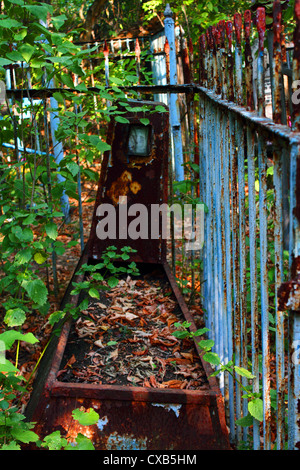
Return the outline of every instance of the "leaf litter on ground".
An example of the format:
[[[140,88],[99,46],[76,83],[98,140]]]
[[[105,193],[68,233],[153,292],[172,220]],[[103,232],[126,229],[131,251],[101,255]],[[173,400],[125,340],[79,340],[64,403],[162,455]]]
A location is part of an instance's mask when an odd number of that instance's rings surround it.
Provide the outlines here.
[[[177,329],[174,324],[182,319],[180,310],[168,282],[163,279],[144,277],[135,280],[128,276],[127,279],[120,280],[117,286],[105,292],[100,290],[100,300],[90,298],[89,306],[75,323],[71,331],[59,375],[59,381],[83,383],[126,385],[160,388],[192,389],[207,388],[207,379],[193,342],[189,339],[178,339],[172,334]]]

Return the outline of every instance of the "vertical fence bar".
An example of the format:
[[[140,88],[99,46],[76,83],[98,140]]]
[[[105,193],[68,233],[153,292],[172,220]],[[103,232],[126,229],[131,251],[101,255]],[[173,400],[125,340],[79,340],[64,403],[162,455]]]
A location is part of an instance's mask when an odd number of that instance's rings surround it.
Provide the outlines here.
[[[266,25],[266,21],[265,8],[259,7],[256,13],[256,24],[258,32],[259,40],[258,50],[257,69],[257,103],[258,113],[261,117],[265,115],[265,87],[264,74],[265,76],[264,69],[264,44]]]
[[[257,234],[257,217],[256,204],[255,181],[255,134],[247,127],[247,152],[248,174],[248,193],[249,215],[249,251],[250,283],[251,305],[251,324],[252,366],[252,373],[255,377],[253,380],[253,393],[259,393],[259,327],[258,304],[257,273],[257,250],[256,246]],[[260,450],[260,437],[259,422],[254,419],[253,422],[253,450]]]
[[[136,83],[140,84],[140,77],[141,61],[140,56],[141,58],[141,51],[139,41],[137,37],[135,44],[135,50],[136,68],[136,72],[138,80],[138,82]]]
[[[273,59],[272,63],[273,67],[274,93],[273,121],[276,123],[282,123],[282,69],[281,46],[281,19],[282,15],[281,8],[281,2],[276,0],[273,5]]]
[[[183,162],[184,164],[182,145],[181,126],[180,121],[178,97],[175,93],[171,93],[170,100],[170,118],[173,141],[175,166],[175,179],[178,181],[184,181],[184,173]],[[164,22],[166,38],[168,39],[170,50],[170,84],[172,85],[177,84],[177,66],[176,53],[175,36],[173,14],[168,3],[164,12],[165,18]]]
[[[109,85],[109,52],[108,45],[106,41],[105,39],[105,41],[103,51],[103,52],[105,59],[105,81],[107,88]]]
[[[250,37],[251,37],[251,10],[246,10],[244,14],[244,20],[245,42],[245,76],[246,98],[246,102],[248,110],[254,110],[253,84],[253,68],[252,64],[253,60],[252,57]]]
[[[226,65],[226,58],[225,45],[226,25],[225,20],[223,20],[219,22],[218,27],[220,39],[220,62],[221,84],[221,90],[222,98],[226,100],[227,94],[227,86]]]
[[[228,74],[229,80],[229,84],[227,87],[227,99],[230,101],[234,101],[234,59],[232,51],[232,40],[233,24],[231,21],[227,21],[226,24],[226,33],[228,41],[227,67]]]
[[[283,281],[283,193],[282,182],[283,154],[280,147],[276,143],[273,154],[274,166],[274,200],[275,206],[274,229],[275,268],[275,304],[276,326],[276,379],[277,401],[277,450],[282,450],[284,445],[284,407],[285,391],[284,368],[284,313],[279,310],[278,305],[278,299],[277,292]]]
[[[242,17],[240,13],[236,13],[234,16],[235,40],[236,41],[235,48],[235,91],[236,101],[238,105],[243,105],[243,79],[242,56],[241,43],[242,21]]]
[[[232,225],[231,229],[232,235],[232,246],[233,276],[232,280],[233,284],[233,308],[234,342],[234,347],[235,365],[241,368],[241,332],[240,309],[240,304],[239,261],[239,245],[238,222],[238,197],[237,174],[237,147],[238,143],[236,141],[235,117],[230,114],[230,141],[231,145],[230,152],[230,170],[231,192],[231,197]],[[239,419],[242,417],[241,410],[241,389],[236,385],[236,418]],[[237,438],[239,442],[241,439],[241,429],[239,425],[237,428]]]
[[[270,391],[270,355],[269,332],[269,315],[268,270],[268,241],[267,237],[268,229],[267,187],[267,157],[266,144],[261,135],[258,135],[258,153],[259,175],[259,199],[260,241],[260,271],[261,293],[261,326],[262,348],[262,380],[264,412],[263,430],[264,440],[264,450],[270,450],[271,440],[270,428],[271,414]]]
[[[238,155],[238,212],[239,216],[238,220],[239,226],[239,253],[240,275],[240,305],[241,331],[241,361],[243,368],[248,369],[247,336],[247,283],[246,260],[246,228],[245,205],[245,153],[244,130],[242,125],[236,121],[236,136],[238,147],[237,153]],[[245,398],[243,401],[243,416],[248,415],[248,403]],[[247,428],[243,428],[245,442],[247,438]],[[242,382],[245,387],[247,384],[247,379],[243,377]]]
[[[231,218],[230,183],[230,155],[231,147],[230,143],[229,116],[223,122],[223,134],[224,156],[224,208],[225,230],[225,245],[226,281],[226,300],[227,326],[228,330],[227,337],[228,359],[229,361],[233,361],[233,355],[234,351],[233,342],[233,320],[232,289],[232,266],[231,243]],[[234,383],[232,375],[229,375],[228,380],[229,406],[230,437],[234,441],[236,436],[235,431],[235,416]]]
[[[220,131],[221,135],[220,162],[219,168],[220,176],[220,216],[221,228],[220,226],[221,234],[221,268],[220,272],[221,280],[221,286],[222,316],[221,320],[222,326],[222,359],[223,363],[228,363],[228,316],[227,318],[228,310],[227,286],[226,279],[226,231],[225,227],[226,223],[225,206],[225,194],[228,188],[228,179],[225,178],[225,167],[228,166],[227,160],[228,156],[226,152],[227,147],[225,146],[227,136],[226,131],[228,118],[226,113],[221,113],[221,120]],[[226,401],[228,403],[229,396],[228,387],[228,380],[227,376],[223,376],[224,390],[223,394]]]
[[[288,308],[290,309],[289,316],[289,372],[288,405],[288,428],[289,432],[288,439],[288,450],[299,450],[300,446],[300,314],[299,289],[300,267],[300,231],[299,188],[297,186],[300,176],[300,147],[297,145],[292,145],[290,151],[290,212],[291,222],[290,245],[290,274],[292,281],[288,283],[289,295]],[[300,8],[299,1],[298,8]]]

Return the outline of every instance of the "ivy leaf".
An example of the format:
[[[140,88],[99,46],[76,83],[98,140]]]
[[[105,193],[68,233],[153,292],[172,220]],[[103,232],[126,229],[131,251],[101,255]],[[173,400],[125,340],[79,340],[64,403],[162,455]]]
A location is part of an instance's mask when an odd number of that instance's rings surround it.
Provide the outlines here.
[[[257,420],[259,421],[263,421],[263,402],[260,398],[256,398],[248,402],[248,410],[251,415]]]
[[[41,279],[34,279],[32,280],[24,280],[21,285],[26,291],[30,299],[34,302],[39,305],[43,305],[45,304],[47,300],[48,292],[46,287]]]

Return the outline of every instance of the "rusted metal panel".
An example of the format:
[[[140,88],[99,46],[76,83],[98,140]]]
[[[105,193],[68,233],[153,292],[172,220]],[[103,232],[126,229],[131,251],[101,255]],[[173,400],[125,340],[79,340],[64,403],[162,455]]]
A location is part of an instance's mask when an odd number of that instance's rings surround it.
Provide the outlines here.
[[[126,246],[131,247],[138,252],[131,255],[131,260],[148,263],[155,263],[162,262],[166,255],[166,239],[161,237],[155,239],[151,238],[151,206],[167,204],[168,180],[168,158],[168,139],[169,127],[168,112],[149,114],[149,136],[151,148],[148,155],[141,157],[128,156],[128,138],[131,126],[143,126],[139,120],[145,116],[143,112],[139,111],[135,113],[130,113],[127,117],[129,124],[113,123],[111,127],[109,141],[113,149],[105,154],[99,184],[88,246],[89,253],[93,259],[100,259],[103,252],[109,245],[114,245],[118,248]],[[148,230],[145,238],[132,239],[129,234],[127,225],[118,227],[115,239],[110,237],[105,240],[99,240],[97,236],[97,226],[101,218],[97,216],[98,207],[102,204],[110,204],[115,208],[117,221],[122,220],[121,211],[123,210],[127,212],[137,203],[142,205],[147,209],[148,217]],[[119,204],[119,197],[127,197],[127,204],[123,206]],[[142,102],[154,110],[157,103],[149,102]],[[127,216],[123,218],[129,226],[134,217]],[[141,102],[131,102],[131,107],[141,108]]]
[[[144,387],[66,383],[60,382],[57,376],[68,340],[71,326],[71,320],[64,324],[59,338],[51,349],[47,352],[39,370],[33,394],[26,413],[28,418],[36,423],[35,431],[42,437],[58,429],[69,438],[75,437],[80,432],[90,438],[97,450],[229,450],[230,448],[225,420],[224,403],[216,379],[210,376],[212,371],[208,363],[202,362],[208,381],[208,388],[196,390],[156,389]],[[193,320],[169,267],[166,263],[162,266],[169,281],[176,299],[186,321],[191,322],[191,331],[197,331]],[[72,411],[78,407],[92,408],[100,415],[97,425],[86,427],[81,426],[72,419]],[[199,353],[199,346],[195,342],[195,346]]]

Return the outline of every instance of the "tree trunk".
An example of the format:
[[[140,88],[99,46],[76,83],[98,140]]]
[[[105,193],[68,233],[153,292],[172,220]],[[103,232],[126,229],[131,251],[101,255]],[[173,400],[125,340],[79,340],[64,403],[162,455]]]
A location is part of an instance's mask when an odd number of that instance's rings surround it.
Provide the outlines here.
[[[95,0],[91,6],[89,8],[87,12],[86,19],[84,27],[85,30],[82,36],[82,40],[88,41],[95,40],[94,31],[94,27],[97,23],[97,21],[102,12],[104,6],[107,2],[107,0]]]

